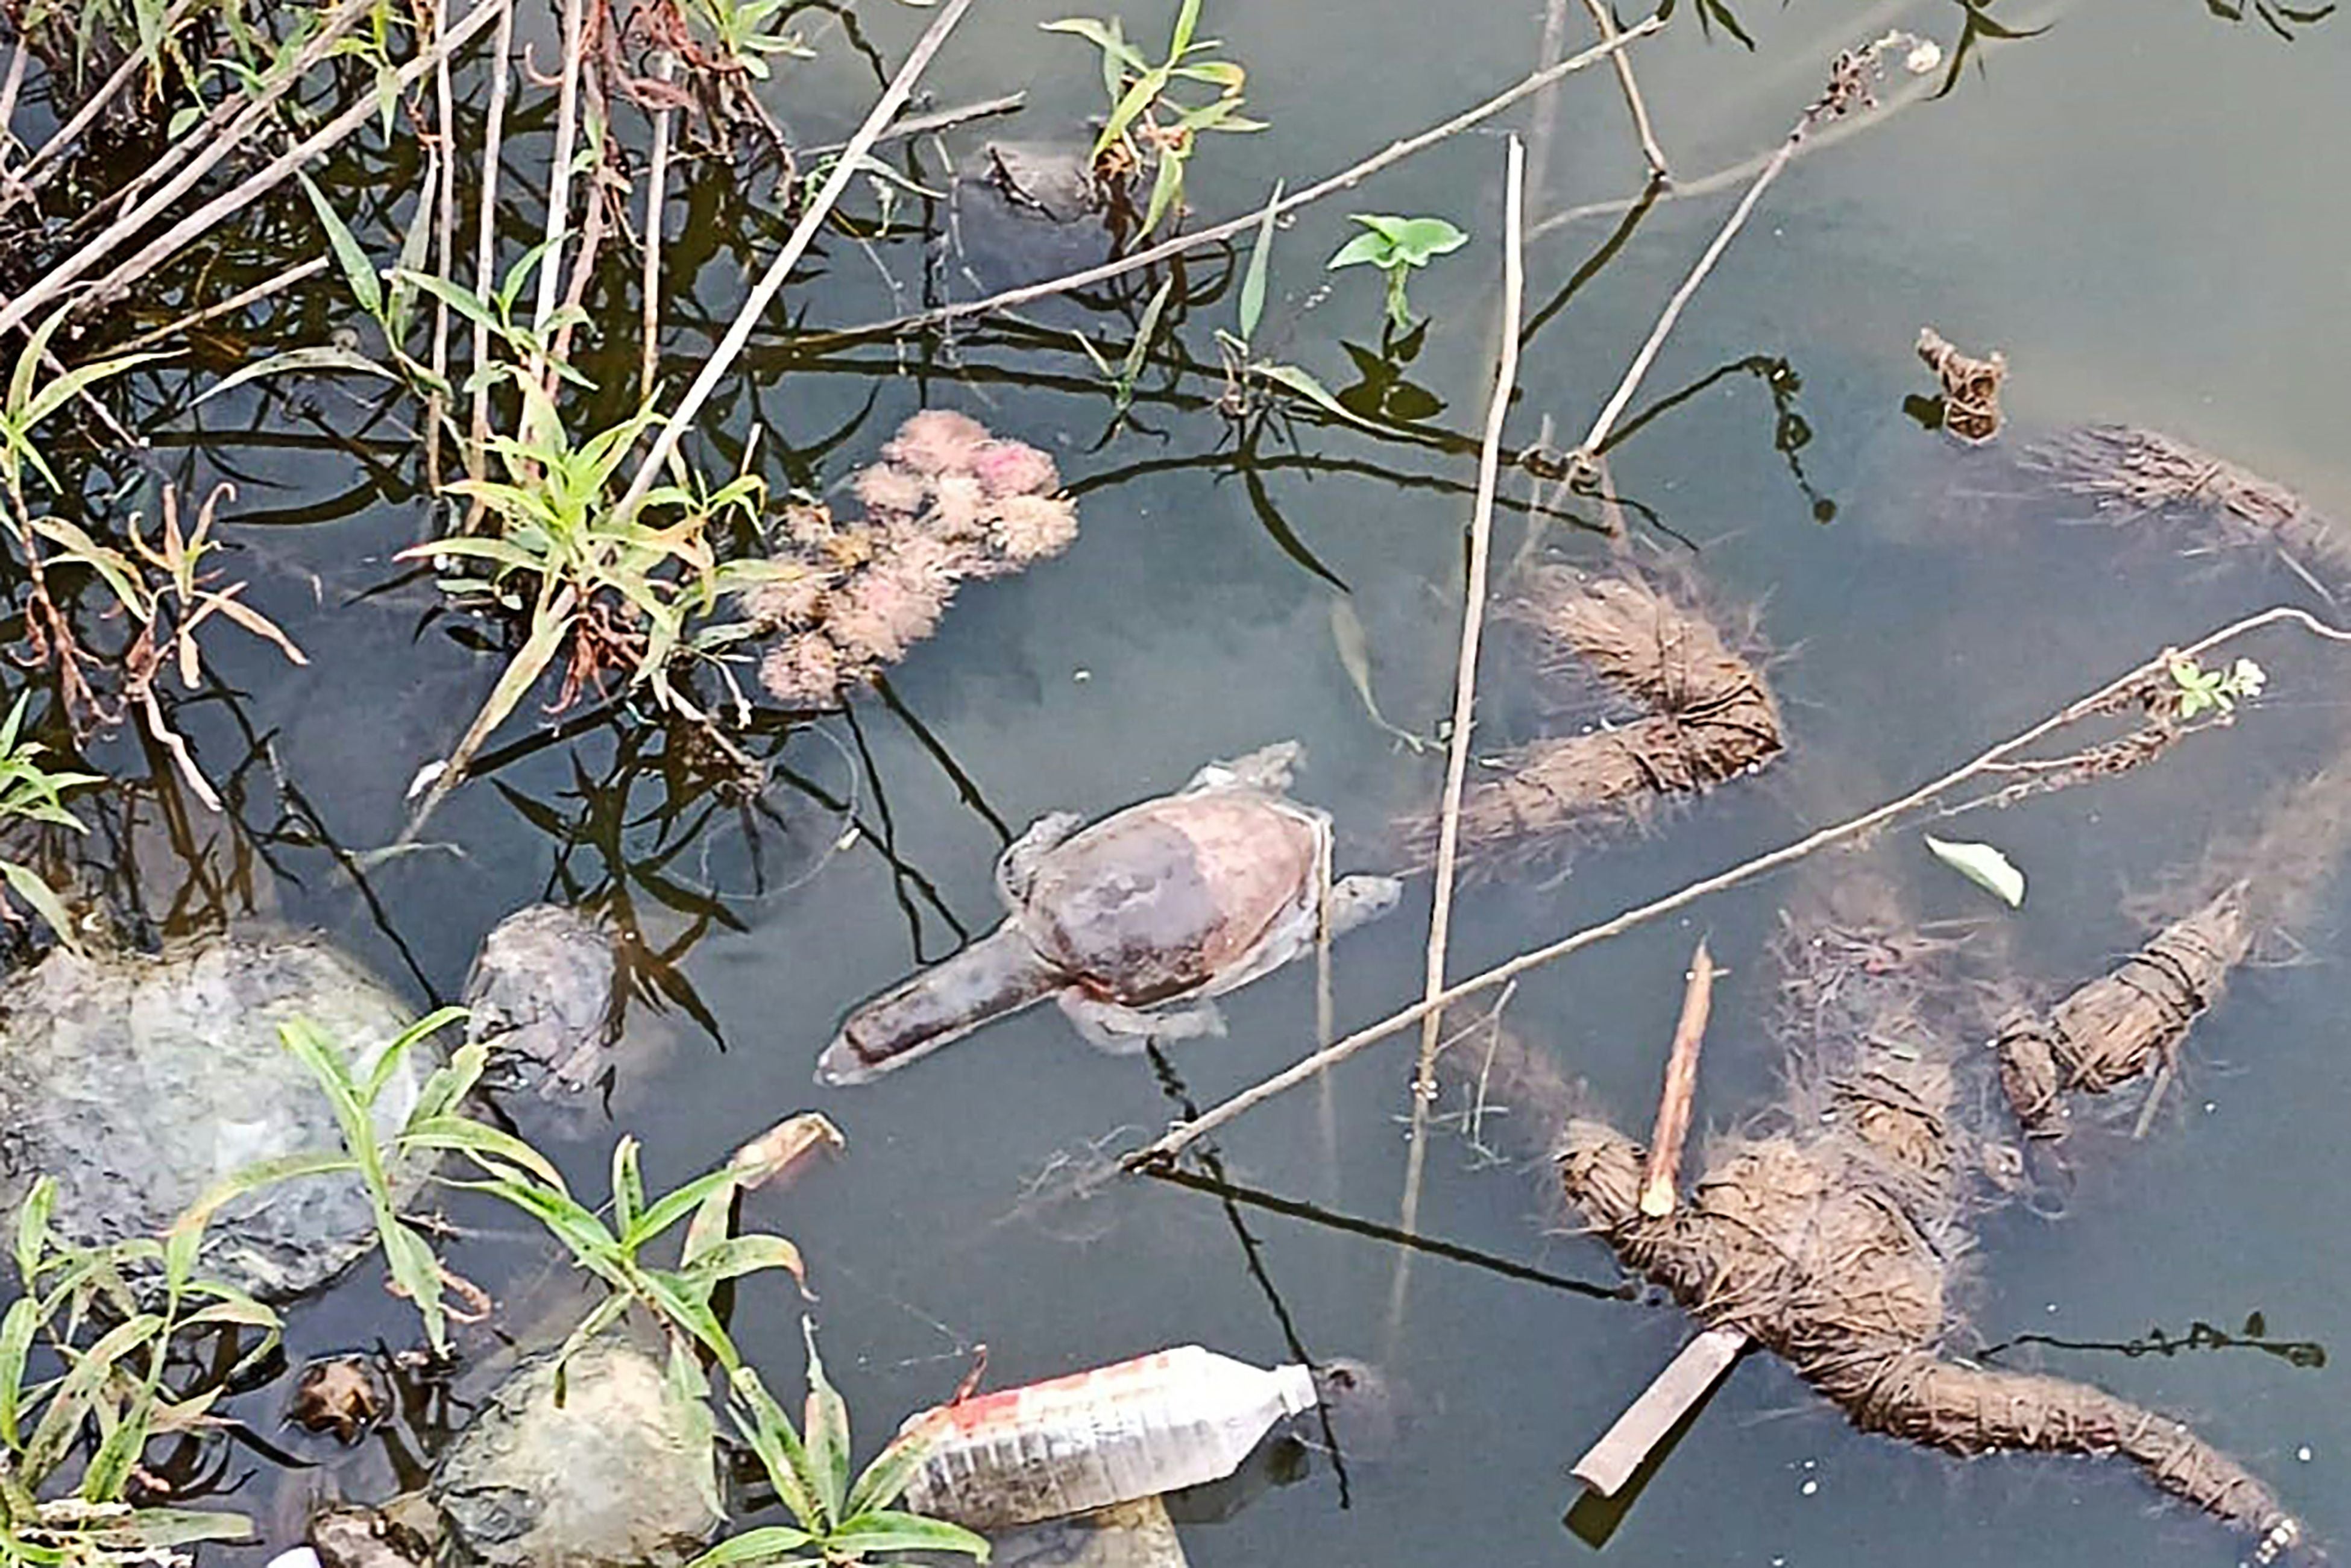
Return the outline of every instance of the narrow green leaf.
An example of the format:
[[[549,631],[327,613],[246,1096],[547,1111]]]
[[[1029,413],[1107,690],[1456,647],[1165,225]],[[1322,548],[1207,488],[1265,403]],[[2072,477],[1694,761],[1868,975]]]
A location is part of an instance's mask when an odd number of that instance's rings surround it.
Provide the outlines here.
[[[727,1166],[705,1174],[654,1199],[643,1211],[623,1239],[632,1250],[659,1235],[700,1206],[705,1199],[716,1194],[729,1191],[744,1180],[747,1173]]]
[[[1267,285],[1270,251],[1283,189],[1281,182],[1277,182],[1259,223],[1249,262],[1244,278],[1238,303],[1239,335],[1245,346],[1253,338],[1262,315]]]
[[[737,1413],[737,1427],[758,1458],[769,1481],[786,1508],[803,1526],[822,1529],[831,1523],[822,1511],[808,1452],[792,1423],[765,1387],[754,1368],[745,1365],[730,1373],[730,1385],[740,1406]]]
[[[1171,146],[1161,150],[1143,228],[1144,235],[1155,232],[1165,214],[1179,204],[1183,188],[1185,158]]]
[[[9,887],[47,924],[63,946],[77,952],[83,950],[68,909],[45,879],[30,868],[14,861],[0,859],[0,877],[4,877]]]
[[[1318,379],[1300,367],[1280,363],[1259,365],[1258,369],[1266,378],[1300,393],[1333,416],[1377,433],[1381,428],[1344,407]]]
[[[623,1245],[628,1245],[645,1203],[638,1140],[625,1134],[615,1143],[611,1164],[611,1199],[614,1208],[613,1228],[623,1237]]]
[[[1168,57],[1171,62],[1178,60],[1189,50],[1197,25],[1202,0],[1182,0],[1172,32]]]
[[[849,1416],[844,1401],[828,1379],[819,1353],[813,1321],[804,1317],[803,1329],[807,1353],[808,1390],[804,1430],[810,1463],[829,1518],[841,1522],[851,1476]]]
[[[935,1435],[928,1427],[919,1426],[896,1436],[867,1467],[852,1489],[844,1511],[852,1519],[891,1507],[901,1498],[937,1444]]]
[[[298,169],[295,173],[327,234],[329,243],[357,303],[370,318],[382,324],[385,315],[381,281],[362,246],[308,173]]]
[[[765,1526],[729,1538],[691,1560],[686,1568],[727,1568],[738,1564],[773,1564],[776,1560],[812,1542],[817,1539],[804,1531],[782,1526]]]
[[[970,1531],[946,1521],[882,1509],[850,1520],[828,1537],[828,1547],[846,1553],[860,1554],[918,1551],[958,1552],[985,1563],[992,1552],[988,1541]]]
[[[36,1298],[26,1294],[11,1303],[4,1318],[0,1318],[0,1444],[12,1452],[21,1448],[19,1423],[25,1374],[30,1347],[41,1320]]]
[[[351,349],[330,345],[317,345],[270,355],[242,367],[206,388],[189,406],[193,407],[266,376],[301,372],[342,371],[370,375],[388,381],[400,382],[398,371]]]
[[[379,1215],[379,1229],[389,1269],[395,1282],[419,1310],[430,1345],[437,1354],[447,1349],[446,1313],[443,1297],[443,1280],[438,1261],[425,1238],[394,1216]]]
[[[1143,74],[1119,99],[1094,146],[1092,156],[1096,157],[1121,140],[1134,121],[1167,86],[1167,73],[1164,68],[1153,68]]]

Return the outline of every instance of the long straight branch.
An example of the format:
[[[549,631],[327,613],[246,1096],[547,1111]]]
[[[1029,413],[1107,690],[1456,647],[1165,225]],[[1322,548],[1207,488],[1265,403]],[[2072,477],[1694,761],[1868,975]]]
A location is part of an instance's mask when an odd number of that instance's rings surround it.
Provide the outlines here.
[[[915,80],[968,10],[973,0],[947,0],[852,137],[773,262],[746,298],[730,327],[666,420],[616,510],[624,517],[640,503],[674,456],[684,434],[747,344],[752,332],[861,167],[870,148],[907,100]]]
[[[456,128],[453,76],[449,57],[444,55],[434,68],[434,88],[437,141],[432,167],[437,171],[433,267],[444,284],[454,281],[456,264]],[[425,430],[428,487],[436,495],[441,487],[441,446],[445,409],[441,387],[447,382],[450,312],[445,301],[436,298],[434,303],[434,325],[429,363],[437,385],[428,400]],[[448,26],[449,0],[434,0],[434,34],[437,38]]]
[[[653,135],[642,241],[642,329],[640,399],[651,398],[658,373],[661,319],[661,287],[666,187],[674,109],[662,106],[652,112]],[[674,78],[675,57],[666,50],[658,52],[652,61],[653,77],[664,84]]]
[[[324,271],[334,264],[329,256],[319,256],[296,265],[232,296],[129,340],[116,352],[131,353],[166,340],[203,323],[234,312]]]
[[[532,325],[534,342],[544,344],[548,321],[555,312],[561,286],[563,242],[569,226],[571,169],[578,126],[580,80],[583,66],[586,0],[565,0],[558,114],[547,201],[547,212]],[[546,373],[545,356],[535,348],[527,371],[530,381],[540,381]]]
[[[97,284],[77,310],[110,301],[152,269],[180,254],[185,246],[227,218],[246,209],[315,158],[351,135],[380,111],[373,95],[366,95],[276,159],[164,231]],[[403,92],[447,56],[461,48],[492,21],[503,0],[481,0],[447,35],[436,40],[395,74],[396,89]],[[26,302],[20,298],[9,309],[21,313]],[[0,328],[12,320],[7,312],[0,311]]]
[[[1461,806],[1473,725],[1494,507],[1498,491],[1501,439],[1517,379],[1522,313],[1525,148],[1514,134],[1508,141],[1506,163],[1503,285],[1496,376],[1486,420],[1469,537],[1469,551],[1434,883],[1434,897],[1426,951],[1425,1001],[1443,993],[1458,858]],[[1406,1177],[1398,1224],[1405,1233],[1415,1233],[1427,1144],[1429,1107],[1437,1094],[1435,1073],[1443,1014],[1433,1009],[1424,1016],[1417,1071],[1414,1082]],[[1409,1277],[1409,1249],[1398,1253],[1392,1288],[1389,1323],[1391,1354],[1399,1336]]]
[[[491,81],[486,114],[478,204],[475,264],[476,293],[486,298],[496,291],[496,222],[502,171],[503,138],[512,76],[513,0],[501,0],[497,28],[492,47]],[[489,330],[486,322],[475,321],[472,336],[472,362],[476,374],[469,421],[465,459],[468,475],[480,478],[489,434],[489,385],[477,372],[490,361]]]
[[[2175,660],[2196,658],[2267,625],[2289,624],[2330,642],[2351,643],[2351,631],[2320,620],[2296,606],[2274,606],[2224,625],[2181,649],[2167,649],[1972,758],[1896,799],[1740,863],[1505,961],[1349,1035],[1190,1120],[1175,1124],[1164,1137],[1123,1157],[1126,1169],[1171,1162],[1185,1147],[1259,1105],[1435,1012],[1546,964],[1611,938],[1892,822],[2006,761],[2053,734],[2107,706],[2147,680],[2162,677]]]
[[[1154,266],[1173,256],[1254,230],[1264,221],[1266,210],[1262,205],[1244,214],[1199,230],[1187,231],[1134,254],[1054,279],[1017,287],[978,300],[956,302],[863,326],[825,332],[812,341],[907,331],[1012,308],[1040,298],[1060,295]],[[1358,162],[1271,204],[1278,218],[1354,185],[1389,166],[1470,129],[1563,78],[1582,70],[1664,27],[1665,18],[1654,15],[1608,42],[1601,43],[1557,64],[1539,69],[1494,97],[1426,131],[1398,141]]]

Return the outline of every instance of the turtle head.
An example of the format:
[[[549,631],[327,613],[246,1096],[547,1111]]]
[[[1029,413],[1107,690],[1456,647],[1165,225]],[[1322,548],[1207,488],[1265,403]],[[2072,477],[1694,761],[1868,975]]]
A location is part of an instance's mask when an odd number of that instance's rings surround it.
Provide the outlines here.
[[[853,1009],[820,1059],[816,1075],[819,1083],[840,1086],[867,1082],[950,1043],[984,1024],[1050,996],[1066,978],[1039,954],[1025,934],[1009,922],[950,957],[883,992]]]

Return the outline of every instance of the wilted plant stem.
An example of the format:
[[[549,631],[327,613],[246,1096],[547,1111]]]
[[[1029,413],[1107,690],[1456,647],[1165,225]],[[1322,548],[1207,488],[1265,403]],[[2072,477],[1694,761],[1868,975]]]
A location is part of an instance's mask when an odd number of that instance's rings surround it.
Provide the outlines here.
[[[434,254],[435,275],[445,283],[453,279],[456,265],[455,144],[456,128],[451,65],[445,54],[435,66],[435,109],[438,143],[433,152],[433,168],[437,172]],[[428,488],[437,494],[441,486],[441,437],[446,411],[442,392],[436,388],[428,400],[424,435]],[[437,384],[446,385],[450,312],[444,301],[434,301],[434,328],[429,364]],[[442,36],[448,26],[448,0],[434,0],[434,37]]]
[[[1426,131],[1393,142],[1375,154],[1270,204],[1277,218],[1355,185],[1381,170],[1470,129],[1567,76],[1582,70],[1664,27],[1664,18],[1654,15],[1607,43],[1599,44],[1557,64],[1539,69],[1501,93]],[[1010,289],[978,300],[956,303],[826,335],[829,339],[906,331],[1007,308],[1083,287],[1154,266],[1185,252],[1253,231],[1266,219],[1262,205],[1243,215],[1196,230],[1185,232],[1130,256],[1057,278]]]
[[[1478,668],[1488,587],[1492,518],[1499,486],[1501,439],[1517,376],[1523,288],[1522,245],[1525,148],[1514,134],[1507,145],[1502,300],[1496,375],[1480,451],[1478,486],[1469,528],[1468,559],[1437,857],[1434,871],[1434,898],[1426,953],[1424,1003],[1431,1004],[1443,992],[1458,848],[1461,806],[1474,718]],[[1412,1087],[1411,1129],[1399,1229],[1416,1235],[1431,1106],[1437,1094],[1435,1071],[1443,1019],[1433,1004],[1424,1016],[1418,1063]],[[1397,1349],[1408,1287],[1411,1249],[1397,1251],[1388,1323],[1390,1355]]]
[[[246,99],[209,139],[199,131],[167,152],[161,167],[171,163],[173,152],[183,153],[179,167],[152,194],[135,204],[0,310],[0,331],[17,325],[63,296],[68,286],[99,266],[112,252],[148,229],[181,197],[270,119],[269,110],[312,67],[329,53],[336,40],[371,9],[374,0],[345,0],[322,25],[319,35],[259,93]],[[371,100],[360,107],[368,113],[375,108]]]
[[[1123,1155],[1121,1165],[1129,1169],[1172,1161],[1189,1145],[1262,1103],[1429,1015],[1543,965],[1616,936],[1834,846],[1882,828],[2011,759],[2053,734],[2112,706],[2146,681],[2166,677],[2174,661],[2199,657],[2270,624],[2289,624],[2331,643],[2351,643],[2351,630],[2325,622],[2298,607],[2280,604],[2228,623],[2182,648],[2167,649],[1932,780],[1844,821],[1824,828],[1490,967],[1316,1051],[1191,1120],[1176,1124],[1156,1142]]]

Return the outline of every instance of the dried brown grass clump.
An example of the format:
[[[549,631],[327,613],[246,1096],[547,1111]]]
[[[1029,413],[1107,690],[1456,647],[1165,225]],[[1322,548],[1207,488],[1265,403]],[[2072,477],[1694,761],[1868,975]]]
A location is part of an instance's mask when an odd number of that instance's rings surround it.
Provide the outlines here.
[[[828,707],[933,632],[961,580],[1006,575],[1068,548],[1078,528],[1074,503],[1062,495],[1052,459],[1023,443],[997,438],[967,416],[932,409],[908,418],[876,464],[859,473],[853,487],[866,517],[838,523],[823,507],[796,507],[789,516],[787,548],[775,558],[789,572],[746,595],[746,609],[761,624],[781,633],[762,660],[760,683],[775,699],[793,707]]]
[[[1968,1214],[1978,1189],[1950,1039],[1972,1002],[1950,946],[1880,922],[1820,920],[1792,926],[1781,947],[1785,974],[1779,1027],[1790,1042],[1788,1094],[1765,1127],[1718,1141],[1685,1201],[1663,1218],[1641,1212],[1646,1151],[1604,1119],[1582,1108],[1544,1056],[1509,1036],[1448,1059],[1452,1071],[1479,1075],[1489,1097],[1508,1101],[1516,1124],[1547,1130],[1561,1195],[1629,1268],[1667,1291],[1703,1324],[1740,1331],[1781,1358],[1860,1427],[1961,1455],[2024,1450],[2124,1458],[2141,1467],[2159,1489],[2256,1536],[2263,1563],[2299,1541],[2302,1527],[2261,1480],[2182,1425],[2084,1384],[1971,1364],[1945,1349],[1959,1329],[1951,1300],[1956,1270],[1972,1245]]]
[[[1557,849],[1566,836],[1604,823],[1645,822],[1662,802],[1694,796],[1766,761],[1784,746],[1779,709],[1761,673],[1707,618],[1653,585],[1631,577],[1586,578],[1567,569],[1545,567],[1531,571],[1497,613],[1532,634],[1539,665],[1552,675],[1584,674],[1645,711],[1630,723],[1541,741],[1508,752],[1462,798],[1461,841],[1468,855],[1485,859]],[[1433,851],[1438,825],[1433,813],[1405,822],[1405,840],[1423,859]]]
[[[2241,886],[2227,889],[2194,913],[2167,925],[2116,969],[2076,988],[2045,1019],[2023,1015],[2008,1021],[1996,1040],[2001,1085],[2012,1109],[2028,1134],[2044,1138],[2063,1135],[2071,1093],[2104,1094],[2171,1061],[2198,1017],[2219,998],[2230,973],[2250,952],[2255,933]]]
[[[2317,891],[2333,873],[2351,834],[2351,766],[2336,766],[2285,791],[2251,833],[2216,841],[2189,890],[2189,911],[2162,925],[2139,952],[2076,989],[2044,1018],[2022,1013],[2003,1021],[1996,1041],[2001,1087],[2026,1132],[2044,1139],[2064,1134],[2072,1094],[2108,1092],[2174,1061],[2197,1018],[2220,999],[2229,977],[2260,945],[2304,919]]]
[[[2061,490],[2091,500],[2097,513],[2120,525],[2151,514],[2191,515],[2213,526],[2220,544],[2277,548],[2335,590],[2351,586],[2351,535],[2281,484],[2158,431],[2125,425],[2095,425],[2064,433],[2032,449],[2026,465],[2051,477]]]

